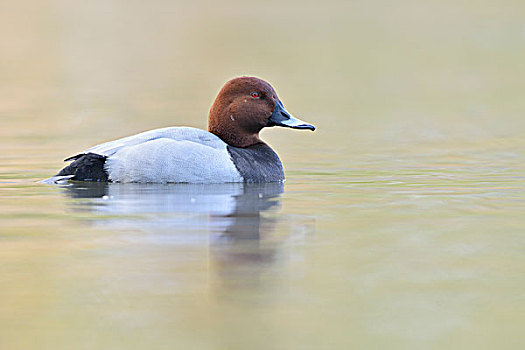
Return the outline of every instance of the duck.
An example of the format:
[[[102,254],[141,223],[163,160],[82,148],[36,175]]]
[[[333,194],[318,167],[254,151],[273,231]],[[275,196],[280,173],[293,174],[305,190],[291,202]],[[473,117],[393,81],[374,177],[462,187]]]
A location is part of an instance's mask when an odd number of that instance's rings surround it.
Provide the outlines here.
[[[112,182],[117,183],[230,183],[245,182],[250,183],[281,182],[286,180],[280,158],[270,146],[260,139],[259,133],[265,127],[282,127],[315,131],[315,126],[292,116],[285,108],[273,87],[265,80],[255,77],[244,76],[229,80],[220,90],[209,111],[207,131],[191,127],[168,127],[151,130],[94,146],[65,160],[72,162],[44,183],[53,183],[79,181]]]

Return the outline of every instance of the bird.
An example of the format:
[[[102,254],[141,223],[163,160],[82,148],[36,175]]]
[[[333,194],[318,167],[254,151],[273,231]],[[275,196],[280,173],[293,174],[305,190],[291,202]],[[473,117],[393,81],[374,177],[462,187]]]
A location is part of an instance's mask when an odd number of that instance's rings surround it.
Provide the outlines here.
[[[273,87],[268,82],[256,77],[245,76],[232,79],[226,82],[219,92],[210,109],[208,117],[208,131],[190,127],[169,127],[152,130],[97,145],[66,159],[72,162],[43,183],[56,183],[68,181],[90,181],[124,183],[213,183],[246,182],[255,183],[284,181],[285,177],[282,164],[278,156],[267,143],[261,140],[259,133],[263,128],[276,126],[315,131],[315,126],[294,117],[286,110]]]

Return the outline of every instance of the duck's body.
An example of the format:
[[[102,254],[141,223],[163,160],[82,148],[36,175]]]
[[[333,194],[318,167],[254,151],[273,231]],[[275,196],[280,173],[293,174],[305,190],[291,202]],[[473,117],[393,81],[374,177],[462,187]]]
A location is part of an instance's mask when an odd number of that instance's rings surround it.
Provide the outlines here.
[[[74,160],[71,164],[60,171],[51,181],[63,180],[125,182],[188,183],[261,182],[284,181],[284,174],[282,164],[276,153],[258,137],[258,133],[264,126],[282,126],[314,130],[313,126],[292,117],[285,110],[272,87],[261,79],[244,77],[234,79],[226,84],[219,94],[210,112],[209,123],[209,131],[188,127],[171,127],[153,130],[98,145],[65,160]]]
[[[280,160],[270,147],[263,143],[241,148],[228,145],[215,135],[206,131],[189,127],[169,127],[145,132],[95,146],[78,155],[67,159],[75,161],[56,175],[66,177],[75,174],[68,179],[80,181],[109,181],[114,182],[207,183],[244,182],[271,182],[284,180],[284,174]]]

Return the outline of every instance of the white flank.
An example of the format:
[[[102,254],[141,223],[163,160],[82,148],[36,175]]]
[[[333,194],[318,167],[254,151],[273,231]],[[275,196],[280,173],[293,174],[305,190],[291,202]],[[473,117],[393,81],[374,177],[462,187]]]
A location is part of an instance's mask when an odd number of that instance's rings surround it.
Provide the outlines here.
[[[95,146],[82,153],[94,153],[108,157],[105,167],[111,181],[125,183],[129,182],[182,183],[209,183],[242,182],[243,180],[234,165],[227,150],[227,144],[215,135],[203,130],[187,127],[170,127],[145,132]]]

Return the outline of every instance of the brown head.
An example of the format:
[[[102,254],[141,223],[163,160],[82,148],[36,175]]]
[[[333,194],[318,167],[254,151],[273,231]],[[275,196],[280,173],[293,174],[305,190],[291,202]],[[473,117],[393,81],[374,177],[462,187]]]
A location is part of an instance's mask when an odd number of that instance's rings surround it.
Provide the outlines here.
[[[253,77],[239,77],[229,81],[223,86],[210,109],[208,131],[216,135],[228,144],[237,147],[247,147],[263,142],[259,137],[259,133],[264,127],[279,126],[301,129],[315,130],[315,126],[303,122],[291,116],[285,109],[272,86],[263,80]]]

